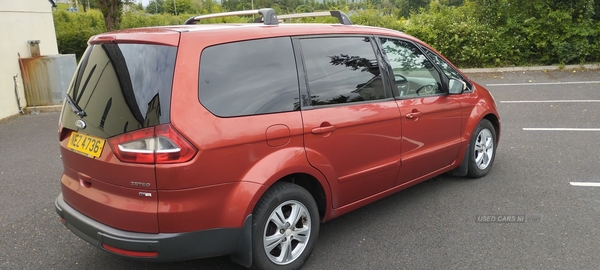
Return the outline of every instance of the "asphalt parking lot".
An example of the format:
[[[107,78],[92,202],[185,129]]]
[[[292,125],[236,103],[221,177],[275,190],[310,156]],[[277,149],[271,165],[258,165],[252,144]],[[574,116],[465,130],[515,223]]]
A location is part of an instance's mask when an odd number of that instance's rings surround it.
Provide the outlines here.
[[[495,162],[489,176],[476,180],[441,176],[415,186],[365,207],[323,224],[318,244],[304,269],[594,269],[600,268],[600,258],[597,254],[600,233],[600,70],[566,70],[562,71],[525,71],[469,74],[471,78],[488,88],[495,97],[502,120],[502,132]],[[59,178],[62,168],[58,153],[57,128],[59,112],[20,116],[0,121],[0,270],[15,269],[242,269],[224,257],[165,264],[143,263],[114,256],[91,246],[73,234],[60,223],[54,209],[54,200],[60,191]]]

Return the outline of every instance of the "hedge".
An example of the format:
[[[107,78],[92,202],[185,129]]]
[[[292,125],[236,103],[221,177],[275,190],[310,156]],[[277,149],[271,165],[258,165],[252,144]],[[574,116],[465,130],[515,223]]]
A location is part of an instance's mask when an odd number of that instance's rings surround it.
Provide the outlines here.
[[[398,18],[393,15],[386,15],[375,9],[352,11],[345,10],[355,24],[383,27],[405,32],[424,41],[443,54],[460,68],[522,66],[528,65],[577,64],[600,62],[600,22],[573,18],[569,12],[540,7],[537,11],[538,16],[530,17],[517,16],[509,17],[500,14],[492,20],[482,18],[481,10],[474,3],[466,1],[464,5],[456,7],[442,5],[437,1],[432,1],[428,9],[412,14],[409,19]],[[95,9],[84,13],[71,13],[64,11],[54,11],[54,20],[60,53],[75,53],[79,59],[86,47],[86,43],[90,36],[104,32],[105,29],[101,13]],[[138,27],[181,24],[193,14],[183,14],[177,16],[165,14],[153,14],[129,12],[122,15],[121,29]],[[237,22],[247,22],[246,18],[211,19],[206,23]],[[300,21],[336,23],[334,18],[317,18],[315,19],[303,19]]]

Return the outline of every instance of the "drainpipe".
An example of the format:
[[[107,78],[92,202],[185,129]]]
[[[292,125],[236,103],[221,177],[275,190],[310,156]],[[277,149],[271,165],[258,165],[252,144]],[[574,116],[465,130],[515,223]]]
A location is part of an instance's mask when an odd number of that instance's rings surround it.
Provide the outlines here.
[[[18,94],[18,84],[16,79],[18,76],[18,74],[14,75],[16,76],[13,76],[14,83],[14,87],[15,95],[19,111],[20,114],[25,114],[25,113],[21,107],[20,102],[20,100]]]

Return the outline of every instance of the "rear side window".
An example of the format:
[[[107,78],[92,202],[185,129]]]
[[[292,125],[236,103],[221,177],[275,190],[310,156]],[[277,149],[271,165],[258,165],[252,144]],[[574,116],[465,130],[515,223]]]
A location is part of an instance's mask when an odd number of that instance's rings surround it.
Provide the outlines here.
[[[212,113],[221,117],[230,117],[272,113],[291,111],[299,109],[299,91],[297,69],[291,39],[286,37],[237,42],[218,45],[204,49],[201,56],[199,74],[199,100]]]
[[[83,112],[78,116],[75,110],[65,103],[62,116],[62,123],[65,127],[76,130],[75,122],[80,119],[86,122],[85,132],[100,137],[106,138],[139,129],[169,122],[170,103],[175,61],[178,48],[169,46],[141,44],[111,44],[96,44],[89,47],[82,58],[71,84],[68,94],[71,99]]]
[[[325,38],[317,38],[301,39],[300,43],[302,48],[312,106],[338,104],[385,99],[386,97],[384,86],[377,60],[370,39],[366,37],[329,37]]]

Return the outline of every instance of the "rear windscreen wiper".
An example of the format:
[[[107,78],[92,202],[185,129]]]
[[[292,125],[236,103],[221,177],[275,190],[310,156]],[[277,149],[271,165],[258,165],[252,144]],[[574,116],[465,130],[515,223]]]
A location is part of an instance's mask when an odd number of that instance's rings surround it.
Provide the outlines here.
[[[81,117],[83,117],[87,116],[87,115],[83,109],[77,105],[75,101],[71,98],[69,94],[66,95],[66,100],[72,111],[77,115]]]

